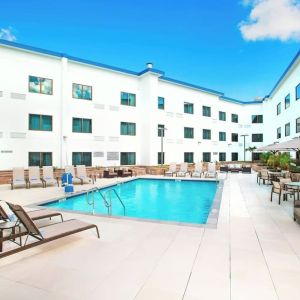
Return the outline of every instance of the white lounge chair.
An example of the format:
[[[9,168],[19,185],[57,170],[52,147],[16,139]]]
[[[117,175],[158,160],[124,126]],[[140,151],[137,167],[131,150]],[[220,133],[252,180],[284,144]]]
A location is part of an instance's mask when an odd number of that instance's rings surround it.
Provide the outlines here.
[[[216,165],[215,163],[209,163],[208,165],[208,169],[205,175],[206,178],[217,178]]]
[[[22,167],[15,167],[17,168],[13,168],[13,175],[11,179],[11,188],[13,191],[14,187],[18,187],[23,186],[27,188],[27,181],[25,179],[24,172],[24,168]]]
[[[173,174],[177,173],[176,172],[176,163],[170,163],[169,170],[164,172],[164,176],[172,176],[173,178]]]
[[[89,177],[87,176],[86,167],[85,165],[78,165],[76,166],[77,174],[77,178],[81,179],[82,181],[82,183],[92,183],[90,182],[94,183],[94,181],[92,177]]]
[[[203,173],[203,167],[201,162],[197,162],[199,163],[196,163],[194,171],[193,171],[191,176],[193,177],[197,177],[201,178],[201,177]]]
[[[176,177],[186,177],[186,174],[190,173],[188,171],[188,165],[187,163],[183,163],[180,165],[180,169],[177,173],[176,171]]]
[[[65,173],[71,173],[73,178],[72,179],[73,184],[83,184],[83,180],[77,177],[76,178],[74,166],[70,165],[69,166],[65,166]]]
[[[44,182],[46,188],[47,184],[49,185],[53,185],[57,184],[59,187],[59,182],[57,177],[55,180],[54,176],[53,167],[51,166],[43,166],[43,172],[42,179]]]
[[[44,188],[44,184],[42,180],[41,179],[40,172],[40,168],[38,166],[28,167],[29,172],[28,173],[28,187],[31,188],[31,186],[36,185],[42,185]]]

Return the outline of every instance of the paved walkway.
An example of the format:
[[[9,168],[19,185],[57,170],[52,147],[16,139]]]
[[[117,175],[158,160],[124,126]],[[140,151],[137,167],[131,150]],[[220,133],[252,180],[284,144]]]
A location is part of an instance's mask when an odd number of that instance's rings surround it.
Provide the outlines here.
[[[101,240],[96,239],[94,231],[86,232],[28,250],[22,253],[0,260],[0,291],[1,299],[71,299],[108,300],[121,299],[146,299],[165,300],[172,299],[239,300],[298,299],[300,278],[300,226],[292,221],[290,202],[280,206],[276,202],[270,203],[270,186],[257,186],[255,174],[229,174],[224,186],[223,196],[217,229],[210,229],[108,218],[70,214],[65,216],[78,218],[98,224],[101,231]],[[44,191],[35,188],[35,196],[30,197],[30,191],[16,191],[12,193],[2,188],[0,192],[0,199],[13,200],[16,195],[22,204],[39,200]]]

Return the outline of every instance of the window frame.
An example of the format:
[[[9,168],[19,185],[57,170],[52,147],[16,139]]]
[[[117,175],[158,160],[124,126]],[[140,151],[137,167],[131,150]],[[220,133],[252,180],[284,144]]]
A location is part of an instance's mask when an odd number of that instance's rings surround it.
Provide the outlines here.
[[[296,119],[296,133],[300,133],[300,117]],[[299,125],[297,122],[299,119]]]
[[[211,129],[202,129],[202,139],[205,140],[211,140]],[[205,132],[208,133],[209,133],[209,138],[205,137]]]
[[[164,110],[165,108],[165,98],[163,97],[158,96],[157,103],[157,108],[160,110]],[[162,105],[158,102],[161,100],[163,101],[163,106],[161,109],[160,105]]]
[[[231,142],[239,142],[239,137],[238,133],[231,133]],[[237,140],[234,140],[233,137],[234,136],[238,137],[237,138]]]
[[[226,132],[220,132],[219,130],[219,141],[226,141]],[[224,136],[224,139],[221,139],[221,136]]]
[[[300,82],[295,88],[295,97],[296,101],[300,99]]]
[[[276,133],[277,139],[281,139],[282,136],[281,127],[278,127]]]
[[[239,121],[239,115],[234,113],[231,113],[231,122],[234,123],[238,123]],[[235,119],[236,117],[236,121]]]
[[[162,166],[165,162],[165,152],[158,152],[157,159],[157,164],[160,165],[162,164]],[[162,157],[163,161],[161,163],[161,155],[162,153]]]
[[[281,102],[279,102],[276,107],[276,110],[277,116],[281,114]]]
[[[93,166],[92,165],[92,152],[72,152],[72,165],[76,166],[77,165]],[[81,158],[80,159],[80,163],[78,163],[78,164],[74,162],[75,153],[76,154],[80,154]],[[90,164],[88,163],[87,165],[86,161],[87,162],[84,158],[85,154],[86,155],[89,154],[90,154],[89,160],[90,158]]]
[[[289,108],[290,106],[290,101],[291,101],[290,97],[290,93],[287,95],[286,96],[284,100],[285,105],[285,109]]]
[[[52,132],[53,130],[53,116],[49,115],[33,114],[29,114],[28,121],[28,130],[33,131],[45,131]],[[30,117],[33,116],[39,116],[40,120],[39,125],[39,129],[34,129],[29,126],[31,126]],[[50,130],[44,129],[42,129],[43,121],[43,117],[50,117],[51,119],[51,128]]]
[[[219,152],[219,159],[220,163],[222,161],[226,161],[226,152]],[[224,160],[220,158],[222,157],[220,155],[224,155],[225,160],[224,158]]]
[[[37,76],[32,75],[28,75],[28,92],[31,93],[37,94],[50,95],[50,96],[53,95],[53,89],[54,91],[53,84],[53,79]],[[34,77],[39,79],[39,82],[40,90],[41,91],[37,92],[30,90],[30,77]],[[42,86],[40,80],[40,79],[47,80],[51,81],[51,93],[43,93],[42,90]]]
[[[189,114],[194,114],[194,103],[186,102],[184,102],[184,113]],[[192,108],[191,111],[192,112],[188,111],[190,110],[189,108],[191,107]]]
[[[291,133],[290,122],[289,122],[285,124],[285,137],[290,136]],[[287,131],[287,127],[288,129],[288,134]]]
[[[87,134],[85,133],[91,134],[93,130],[92,129],[92,119],[83,118],[73,117],[72,120],[72,133],[82,133]],[[82,120],[81,121],[81,131],[74,131],[74,119]],[[91,131],[88,132],[84,131],[83,132],[84,125],[83,127],[83,122],[87,120],[90,121],[90,127]]]
[[[184,163],[194,163],[194,152],[184,152]]]
[[[202,116],[207,117],[211,117],[211,107],[203,105],[202,108]],[[205,111],[209,112],[206,116]]]
[[[92,101],[93,99],[93,86],[86,85],[77,83],[72,83],[72,98],[74,99],[83,100]],[[81,86],[81,92],[83,95],[83,87],[89,87],[91,90],[91,98],[75,97],[74,96],[74,87],[75,85],[80,86]]]
[[[184,138],[187,139],[194,139],[194,128],[190,127],[184,127]],[[191,136],[189,136],[188,137],[187,132],[190,132],[191,134]]]
[[[202,158],[203,162],[209,162],[207,163],[211,162],[211,152],[203,152],[202,154]],[[209,158],[209,160],[206,160],[205,157],[207,154]]]
[[[231,152],[231,161],[239,161],[239,156],[238,158],[239,154],[238,152]],[[236,155],[237,159],[233,159],[233,155]]]
[[[251,137],[251,141],[256,143],[260,143],[263,142],[263,134],[261,133],[253,133]],[[261,141],[259,138],[259,140],[255,140],[254,136],[255,137],[257,138],[258,136],[262,137]]]
[[[262,124],[263,122],[263,115],[252,115],[251,120],[252,118],[252,124]]]
[[[220,111],[219,112],[219,121],[226,121],[226,112]],[[225,116],[223,120],[221,117],[223,114]]]
[[[40,168],[44,166],[52,166],[53,164],[53,153],[51,152],[39,152],[33,151],[31,152],[32,151],[28,152],[28,165],[29,167],[34,166],[39,166]],[[31,159],[30,155],[33,154],[39,154],[39,165],[29,163],[31,162],[30,157]],[[44,162],[44,157],[42,157],[46,154],[50,154],[50,164],[43,164]]]
[[[120,152],[120,165],[136,165],[136,152]],[[127,162],[128,162],[129,154],[134,154],[134,163],[130,164],[132,163],[128,164],[128,163],[126,164],[122,163],[122,160],[125,159],[121,157],[124,155],[127,155],[126,160],[127,158]]]
[[[120,125],[120,135],[125,136],[136,136],[136,123],[126,122],[122,122],[121,120]],[[134,131],[133,129],[134,133],[135,134],[129,134],[130,131],[131,133],[131,130],[129,130],[129,126],[132,126],[133,124]],[[126,133],[122,133],[122,129],[124,125],[125,126],[126,124]]]
[[[158,132],[157,136],[160,137],[164,137],[165,135],[165,125],[163,124],[158,124],[157,129],[157,134]],[[161,128],[163,129],[160,129]]]
[[[120,94],[120,104],[125,106],[136,107],[136,94],[132,93],[126,92],[121,91]],[[127,104],[123,103],[122,102],[123,98],[122,97],[123,94],[127,94],[128,98],[127,96]],[[134,96],[134,105],[131,105],[130,102],[130,95]]]

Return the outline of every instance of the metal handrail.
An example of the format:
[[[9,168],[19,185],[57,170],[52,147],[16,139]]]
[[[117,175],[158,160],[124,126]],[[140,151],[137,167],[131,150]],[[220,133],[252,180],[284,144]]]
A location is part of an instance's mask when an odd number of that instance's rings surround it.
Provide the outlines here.
[[[116,191],[115,189],[110,189],[106,191],[105,191],[103,196],[104,200],[108,206],[107,205],[108,210],[108,214],[112,215],[112,205],[111,192],[115,192],[114,193],[117,197],[123,208],[123,212],[125,217],[126,210],[125,206],[119,195]],[[106,197],[107,193],[110,196],[109,203],[107,202]]]
[[[88,190],[86,193],[86,201],[88,205],[92,205],[92,213],[94,216],[95,212],[95,206],[94,191],[96,189],[90,189],[92,190]],[[89,196],[91,192],[92,194],[92,202],[89,201]]]

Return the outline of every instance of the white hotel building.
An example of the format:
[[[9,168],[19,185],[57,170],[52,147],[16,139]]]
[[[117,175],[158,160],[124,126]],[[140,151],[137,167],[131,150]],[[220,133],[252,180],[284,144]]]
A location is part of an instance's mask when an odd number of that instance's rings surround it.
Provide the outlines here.
[[[245,147],[256,147],[290,139],[300,134],[300,51],[294,59],[268,96],[261,101],[244,102],[226,97],[223,93],[166,77],[164,72],[154,69],[149,63],[146,69],[140,72],[135,72],[50,51],[1,40],[0,45],[0,170],[10,169],[15,166],[48,165],[63,167],[68,164],[82,164],[95,166],[140,165],[157,165],[160,161],[161,141],[163,141],[165,163],[175,162],[224,161],[244,160],[244,139],[242,135],[246,135]],[[251,153],[246,151],[246,160],[251,159]],[[167,130],[157,130],[162,126]],[[163,140],[159,135],[164,132]]]

